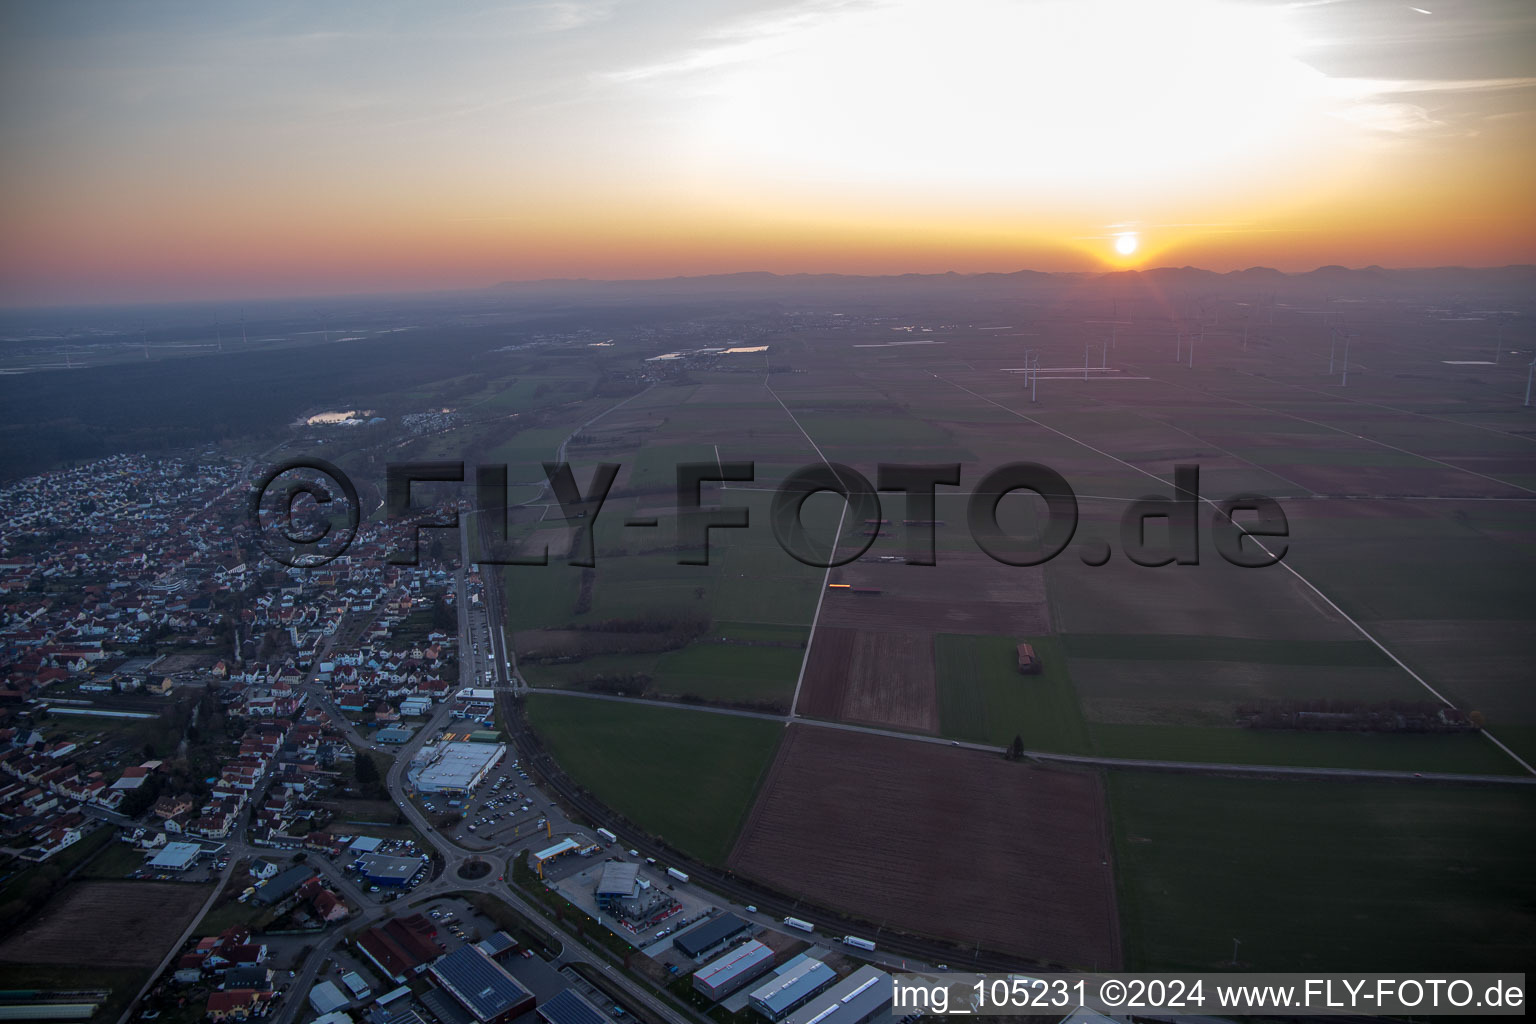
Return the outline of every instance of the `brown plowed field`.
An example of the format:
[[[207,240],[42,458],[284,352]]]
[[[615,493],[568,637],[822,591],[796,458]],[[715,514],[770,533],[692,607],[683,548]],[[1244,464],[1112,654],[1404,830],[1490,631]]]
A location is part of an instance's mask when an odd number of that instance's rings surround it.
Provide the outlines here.
[[[1093,774],[1025,767],[990,755],[938,745],[798,724],[790,728],[730,859],[732,870],[887,927],[951,939],[1039,961],[1077,967],[1118,968],[1122,963],[1103,791]]]
[[[815,634],[797,712],[815,717],[934,732],[938,730],[937,690],[933,662],[933,634],[919,631],[887,632],[823,627]]]
[[[185,928],[211,891],[204,885],[126,881],[97,881],[71,884],[63,893],[51,899],[31,922],[0,946],[0,962],[71,965],[87,963],[103,967],[148,967],[157,964]]]

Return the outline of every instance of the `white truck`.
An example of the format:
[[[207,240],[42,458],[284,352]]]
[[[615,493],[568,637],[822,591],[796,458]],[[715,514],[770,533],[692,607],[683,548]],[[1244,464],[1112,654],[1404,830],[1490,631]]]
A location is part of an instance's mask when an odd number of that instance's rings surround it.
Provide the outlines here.
[[[785,917],[782,922],[790,927],[807,932],[814,932],[814,927],[810,922],[794,917]]]
[[[842,940],[846,945],[862,949],[868,951],[874,951],[876,948],[876,944],[870,940],[851,935],[845,935]]]
[[[670,866],[667,870],[667,874],[678,881],[685,883],[689,881],[690,875]]]

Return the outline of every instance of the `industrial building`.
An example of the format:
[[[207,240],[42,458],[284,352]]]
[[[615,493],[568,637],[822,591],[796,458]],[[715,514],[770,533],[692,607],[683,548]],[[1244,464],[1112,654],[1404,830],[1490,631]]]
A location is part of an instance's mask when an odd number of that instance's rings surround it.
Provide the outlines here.
[[[494,689],[465,688],[458,691],[454,699],[453,716],[461,718],[484,720],[491,718],[494,712],[495,694]]]
[[[202,852],[202,848],[198,844],[182,842],[170,842],[146,864],[152,869],[182,871],[191,867]]]
[[[474,1024],[474,1018],[451,996],[444,989],[430,989],[421,995],[421,1002],[439,1024]]]
[[[595,890],[595,900],[599,909],[618,914],[623,901],[633,901],[638,899],[641,889],[638,877],[638,864],[616,861],[609,861],[604,866]]]
[[[420,856],[410,857],[403,857],[374,853],[363,855],[357,862],[358,868],[371,883],[383,886],[398,886],[406,884],[426,863],[426,859]]]
[[[608,1017],[579,994],[567,988],[538,1007],[538,1015],[548,1024],[609,1024]]]
[[[502,1024],[535,1008],[536,998],[502,967],[474,946],[463,946],[435,961],[428,970],[448,994],[482,1024]]]
[[[402,745],[409,742],[416,730],[411,726],[392,725],[379,729],[375,737],[378,742],[396,745]]]
[[[890,1009],[892,993],[891,975],[867,964],[784,1019],[786,1024],[861,1024]]]
[[[316,870],[306,864],[298,864],[277,874],[258,887],[252,899],[256,904],[269,906],[278,904],[298,890],[300,886],[312,878],[318,877]]]
[[[750,923],[734,914],[724,914],[676,936],[673,941],[673,947],[687,957],[696,958],[709,954],[750,929]]]
[[[308,998],[311,1008],[318,1014],[325,1015],[341,1009],[350,1003],[351,999],[339,989],[334,982],[328,980],[322,982],[311,989]]]
[[[405,917],[389,919],[381,925],[368,928],[358,934],[354,941],[356,947],[385,978],[401,984],[423,970],[427,964],[442,952],[436,940],[436,927],[423,915],[418,913]]]
[[[775,969],[772,977],[749,993],[748,1000],[750,1006],[768,1020],[777,1022],[835,981],[836,974],[826,963],[807,954],[801,954]]]
[[[412,761],[407,773],[408,782],[419,792],[464,795],[479,785],[506,753],[505,743],[441,742],[422,749]]]
[[[492,959],[500,961],[517,949],[518,942],[503,930],[499,930],[490,936],[475,943],[476,948]]]
[[[694,989],[715,1002],[723,999],[766,972],[772,964],[774,957],[772,949],[754,938],[724,954],[695,972],[692,979]]]

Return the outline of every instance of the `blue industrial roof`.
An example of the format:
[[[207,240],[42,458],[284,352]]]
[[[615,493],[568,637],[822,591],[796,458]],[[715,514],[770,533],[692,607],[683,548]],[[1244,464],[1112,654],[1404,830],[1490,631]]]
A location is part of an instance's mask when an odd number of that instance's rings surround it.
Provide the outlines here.
[[[532,1002],[533,995],[502,968],[474,946],[463,946],[432,963],[431,971],[445,987],[481,1021],[491,1020],[525,1001]]]
[[[867,964],[787,1018],[787,1024],[861,1024],[876,1013],[890,1007],[892,997],[891,976]]]
[[[753,1002],[761,1004],[773,1016],[778,1016],[805,999],[835,979],[835,973],[825,962],[809,957],[802,957],[786,970],[781,970],[771,979],[751,992],[749,997]]]
[[[577,993],[570,989],[565,989],[538,1007],[538,1014],[551,1024],[608,1024],[605,1016]]]

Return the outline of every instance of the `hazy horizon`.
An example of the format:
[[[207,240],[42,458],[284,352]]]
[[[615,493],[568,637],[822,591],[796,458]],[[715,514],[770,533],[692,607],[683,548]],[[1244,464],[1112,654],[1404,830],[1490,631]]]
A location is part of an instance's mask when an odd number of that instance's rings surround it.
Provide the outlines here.
[[[0,305],[22,307],[473,289],[509,280],[661,278],[739,272],[813,273],[1076,272],[1165,265],[1300,271],[1322,266],[1496,266],[1536,262],[1536,203],[1527,184],[1536,140],[1536,9],[1487,0],[1433,10],[1361,0],[1317,4],[1192,0],[1169,4],[887,0],[654,4],[613,0],[435,7],[343,3],[234,10],[181,3],[13,5],[0,11],[4,37]]]

